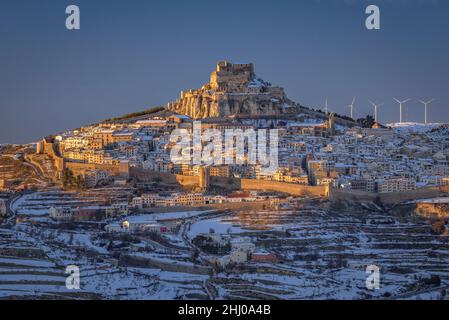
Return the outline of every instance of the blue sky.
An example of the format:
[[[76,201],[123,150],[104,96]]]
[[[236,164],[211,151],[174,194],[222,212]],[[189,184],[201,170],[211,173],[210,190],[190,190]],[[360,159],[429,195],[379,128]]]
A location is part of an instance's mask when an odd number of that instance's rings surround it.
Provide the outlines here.
[[[68,1],[62,0],[1,0],[0,6],[0,142],[29,142],[49,134],[91,123],[106,118],[165,104],[177,98],[181,90],[199,87],[206,82],[217,61],[254,62],[257,75],[274,84],[283,86],[290,98],[305,105],[318,106],[328,97],[331,110],[341,113],[349,112],[345,107],[357,95],[355,114],[359,116],[372,112],[368,99],[385,103],[380,112],[381,122],[398,121],[398,108],[391,97],[415,99],[406,106],[406,121],[423,121],[423,108],[416,99],[436,98],[428,114],[431,122],[449,122],[449,2],[442,0],[320,0],[290,1],[286,0],[202,1],[159,0],[155,1],[123,0]],[[381,31],[368,31],[365,27],[365,7],[376,3],[381,9]],[[68,31],[65,27],[65,7],[71,4],[79,5],[81,12],[81,31]]]

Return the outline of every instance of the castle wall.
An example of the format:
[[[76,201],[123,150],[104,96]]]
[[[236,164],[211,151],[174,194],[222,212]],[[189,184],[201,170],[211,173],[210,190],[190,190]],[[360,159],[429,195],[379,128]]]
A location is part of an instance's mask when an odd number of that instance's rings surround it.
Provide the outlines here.
[[[242,179],[219,177],[210,177],[210,183],[211,187],[219,187],[229,191],[238,190],[274,191],[281,192],[291,195],[298,196],[327,197],[327,186],[306,186],[295,184],[272,181],[249,179]],[[200,183],[200,176],[194,176],[177,175],[157,172],[142,169],[132,168],[130,173],[131,177],[137,178],[141,181],[153,181],[158,178],[162,180],[164,184],[171,184],[186,187],[199,187]]]
[[[161,183],[175,186],[192,187],[199,186],[199,176],[176,175],[174,174],[159,172],[137,168],[130,168],[130,177],[135,178],[142,182],[153,182],[157,180],[161,180]]]
[[[117,165],[101,164],[80,163],[76,162],[66,162],[65,164],[66,168],[71,170],[75,175],[81,175],[87,171],[97,170],[106,171],[113,176],[120,176],[129,177],[129,166],[126,164]]]
[[[57,144],[47,139],[45,139],[38,143],[37,153],[43,154],[42,153],[46,154],[52,158],[55,166],[58,172],[62,172],[65,168],[69,169],[76,175],[81,175],[87,171],[96,170],[100,170],[107,171],[111,175],[115,176],[120,175],[120,176],[129,177],[129,163],[120,163],[119,165],[99,164],[93,164],[74,162],[70,162],[65,159],[59,155],[58,146]]]
[[[241,179],[241,189],[246,190],[271,191],[277,191],[296,196],[324,197],[328,196],[327,195],[326,186],[307,186],[296,184],[287,183],[281,182],[260,180],[250,179]]]
[[[46,140],[48,139],[44,139],[38,144],[37,153],[44,153],[51,157],[53,159],[54,163],[55,166],[58,171],[63,171],[65,167],[65,162],[64,158],[61,157],[56,150],[57,146],[55,143],[48,141]]]

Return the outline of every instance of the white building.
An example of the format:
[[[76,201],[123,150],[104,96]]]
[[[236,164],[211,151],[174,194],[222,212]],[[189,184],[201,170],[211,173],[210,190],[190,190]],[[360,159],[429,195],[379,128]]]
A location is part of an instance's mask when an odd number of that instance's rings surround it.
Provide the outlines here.
[[[231,251],[230,256],[229,254],[230,259],[230,263],[236,264],[240,264],[245,263],[249,260],[249,256],[247,252],[238,250],[236,251]]]
[[[130,230],[123,227],[123,224],[116,223],[112,223],[105,226],[105,231],[109,233],[114,233],[127,232]]]
[[[128,203],[124,202],[122,203],[115,203],[108,207],[105,207],[105,217],[108,218],[112,218],[118,215],[128,215],[129,211],[129,208]]]
[[[160,223],[154,220],[142,221],[133,221],[125,220],[120,223],[112,223],[105,226],[105,231],[113,233],[118,233],[123,232],[123,233],[146,232],[163,234],[166,233],[175,233],[178,226],[178,222],[172,222]]]
[[[83,137],[79,137],[75,136],[73,137],[69,137],[60,143],[63,149],[65,150],[76,149],[80,149],[88,147],[89,141]]]
[[[58,221],[67,221],[71,220],[73,213],[72,214],[72,209],[69,207],[56,207],[52,206],[49,210],[49,214],[50,218],[51,218]]]
[[[137,208],[160,207],[188,206],[201,205],[205,203],[205,199],[203,194],[199,193],[174,193],[170,195],[163,197],[157,194],[144,194],[140,197],[135,197],[132,201],[132,205]]]
[[[407,191],[415,190],[416,188],[416,181],[412,179],[402,178],[391,178],[389,179],[380,179],[376,181],[377,187],[377,191],[380,193],[387,193]]]
[[[244,238],[239,238],[231,240],[231,245],[232,251],[239,251],[243,252],[247,254],[252,254],[255,250],[255,244],[251,242],[251,239],[246,237],[242,237]]]
[[[107,181],[109,175],[107,171],[99,170],[90,170],[92,171],[87,171],[84,173],[84,177],[86,184],[87,187],[94,187],[98,185],[98,183]]]

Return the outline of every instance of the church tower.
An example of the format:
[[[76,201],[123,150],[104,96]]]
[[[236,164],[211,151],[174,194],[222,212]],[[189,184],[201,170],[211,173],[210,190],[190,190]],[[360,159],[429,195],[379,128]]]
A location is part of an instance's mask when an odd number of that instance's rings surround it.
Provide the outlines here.
[[[208,167],[201,166],[199,170],[199,186],[203,191],[207,191],[209,189],[210,185],[210,168]]]
[[[329,132],[329,133],[331,136],[335,135],[335,116],[333,112],[331,113],[330,113],[327,125]]]

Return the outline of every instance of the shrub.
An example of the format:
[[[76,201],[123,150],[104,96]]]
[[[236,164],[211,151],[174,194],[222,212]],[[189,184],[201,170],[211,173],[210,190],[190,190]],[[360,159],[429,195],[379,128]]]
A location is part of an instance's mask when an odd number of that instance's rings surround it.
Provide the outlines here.
[[[440,235],[444,233],[445,231],[445,224],[444,220],[439,220],[433,224],[431,229],[431,233],[435,235]]]

